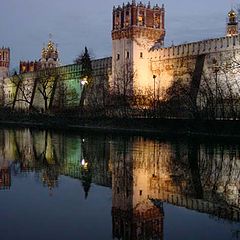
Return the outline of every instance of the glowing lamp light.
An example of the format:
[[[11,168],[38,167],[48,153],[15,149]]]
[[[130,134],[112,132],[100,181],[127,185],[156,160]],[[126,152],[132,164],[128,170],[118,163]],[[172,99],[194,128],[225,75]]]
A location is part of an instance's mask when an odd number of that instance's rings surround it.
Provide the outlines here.
[[[82,159],[81,164],[85,170],[86,169],[88,168],[88,163],[84,160],[86,159]]]
[[[81,163],[83,167],[85,164],[85,159],[82,159]]]
[[[83,78],[85,79],[81,80],[81,83],[84,87],[87,83],[88,84],[87,78]]]

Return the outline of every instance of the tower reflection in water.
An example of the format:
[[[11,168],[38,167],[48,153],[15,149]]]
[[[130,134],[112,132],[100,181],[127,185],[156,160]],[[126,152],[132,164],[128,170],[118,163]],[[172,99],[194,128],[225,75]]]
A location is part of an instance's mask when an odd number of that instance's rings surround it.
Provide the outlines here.
[[[121,139],[111,146],[110,157],[112,165],[112,189],[113,197],[112,208],[113,236],[118,239],[163,239],[163,220],[164,218],[162,202],[152,199],[151,196],[150,189],[153,183],[149,177],[149,172],[154,169],[149,170],[149,168],[154,159],[154,153],[152,147],[144,144],[142,145],[137,139],[137,142],[124,139]],[[157,167],[154,163],[151,167]],[[155,179],[155,170],[153,176]]]
[[[58,180],[60,175],[68,176],[74,178],[79,179],[84,190],[86,200],[91,192],[92,183],[106,187],[112,187],[112,224],[113,238],[120,239],[163,239],[164,219],[164,203],[168,203],[208,214],[217,220],[220,218],[239,222],[240,202],[239,196],[240,188],[239,182],[240,170],[240,145],[220,143],[213,144],[190,141],[169,142],[146,139],[139,137],[117,137],[101,135],[68,136],[47,131],[33,131],[26,129],[24,130],[0,130],[0,189],[9,189],[11,185],[11,174],[16,175],[33,172],[37,181],[50,189],[56,188],[59,184]]]

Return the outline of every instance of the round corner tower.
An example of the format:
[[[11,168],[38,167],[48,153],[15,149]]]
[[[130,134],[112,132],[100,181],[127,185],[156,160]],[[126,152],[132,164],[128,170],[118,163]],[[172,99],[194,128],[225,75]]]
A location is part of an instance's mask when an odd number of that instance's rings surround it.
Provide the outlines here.
[[[141,2],[137,3],[133,0],[131,4],[129,2],[125,5],[116,7],[113,8],[113,18],[112,41],[112,71],[113,75],[112,80],[112,86],[114,90],[118,89],[128,90],[132,93],[137,90],[152,87],[152,73],[150,65],[150,50],[155,44],[162,45],[164,44],[165,30],[165,11],[164,6],[160,7],[156,5],[152,7],[149,2],[147,6]]]
[[[7,77],[8,77],[9,72],[10,60],[10,49],[8,48],[3,48],[5,47],[1,48],[0,49],[0,80],[2,80]]]

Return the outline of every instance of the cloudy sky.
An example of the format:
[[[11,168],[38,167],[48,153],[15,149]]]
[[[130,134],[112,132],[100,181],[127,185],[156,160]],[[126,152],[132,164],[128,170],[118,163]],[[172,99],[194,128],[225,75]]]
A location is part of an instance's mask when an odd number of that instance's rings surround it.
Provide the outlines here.
[[[11,48],[12,68],[18,66],[19,60],[32,60],[39,59],[42,47],[48,40],[49,33],[52,33],[54,41],[58,43],[61,61],[64,64],[71,64],[77,54],[81,52],[85,45],[88,47],[96,58],[110,56],[111,54],[111,14],[113,5],[122,4],[123,0],[38,0],[1,0],[0,29],[1,33],[0,38],[0,45],[8,46]],[[166,28],[167,32],[166,41],[166,45],[170,44],[173,40],[174,44],[222,36],[225,34],[226,15],[232,4],[237,4],[237,1],[229,0],[168,0],[160,1],[152,0],[151,3],[165,4],[166,12]]]

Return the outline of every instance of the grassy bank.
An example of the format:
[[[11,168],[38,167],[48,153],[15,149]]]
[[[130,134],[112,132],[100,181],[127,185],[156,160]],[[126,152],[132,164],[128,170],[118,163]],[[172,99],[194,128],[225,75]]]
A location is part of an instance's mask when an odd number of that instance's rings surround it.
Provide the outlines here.
[[[167,136],[174,137],[180,136],[213,137],[223,137],[240,138],[240,121],[220,120],[198,120],[177,119],[137,118],[125,119],[127,118],[100,118],[82,119],[75,116],[52,116],[41,114],[10,113],[9,113],[2,113],[0,116],[0,125],[3,127],[10,127],[12,126],[23,127],[46,128],[62,130],[83,131],[94,131],[115,132],[128,134],[147,135]]]

